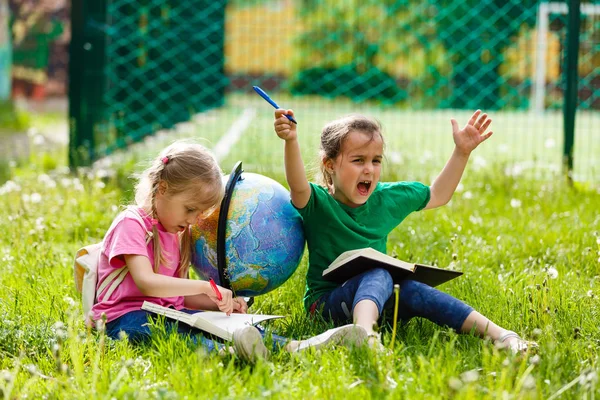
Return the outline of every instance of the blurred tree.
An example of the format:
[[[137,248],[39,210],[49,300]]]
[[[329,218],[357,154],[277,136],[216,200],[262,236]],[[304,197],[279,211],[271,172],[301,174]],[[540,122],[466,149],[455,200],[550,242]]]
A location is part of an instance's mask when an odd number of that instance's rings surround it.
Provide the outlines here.
[[[499,72],[499,67],[504,61],[504,51],[524,26],[531,26],[535,24],[539,0],[429,0],[430,7],[435,12],[434,19],[437,25],[438,36],[443,42],[451,59],[452,72],[450,81],[451,93],[440,106],[445,107],[463,109],[473,109],[477,108],[496,109],[504,107],[501,92],[502,86],[508,84]]]

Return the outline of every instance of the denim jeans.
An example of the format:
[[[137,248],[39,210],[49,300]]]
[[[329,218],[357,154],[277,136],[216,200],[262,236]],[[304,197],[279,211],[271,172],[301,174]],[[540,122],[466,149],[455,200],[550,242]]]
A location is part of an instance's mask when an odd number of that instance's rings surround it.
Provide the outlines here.
[[[130,342],[135,343],[139,343],[147,341],[151,338],[151,331],[148,323],[151,320],[156,320],[157,316],[156,314],[142,310],[136,310],[128,313],[106,324],[106,334],[113,339],[119,339],[119,333],[122,332],[126,333]],[[204,347],[207,352],[218,351],[226,346],[223,343],[210,338],[203,331],[172,319],[165,318],[166,329],[168,333],[175,331],[181,335],[189,337],[194,344]],[[277,351],[291,340],[272,333],[273,350]],[[189,314],[193,314],[199,312],[196,310],[181,309],[181,311]],[[258,328],[264,340],[265,332],[262,328]]]
[[[340,286],[319,298],[316,305],[316,310],[321,310],[323,318],[332,320],[337,324],[352,323],[352,313],[357,303],[366,299],[371,300],[377,305],[380,316],[385,309],[391,311],[384,314],[393,316],[394,299],[393,292],[393,279],[385,269],[378,268],[367,271],[350,279]],[[405,324],[413,317],[423,317],[441,326],[448,326],[459,331],[468,315],[473,311],[472,307],[449,295],[420,282],[409,280],[402,280],[400,284],[400,291],[398,313],[398,321]]]

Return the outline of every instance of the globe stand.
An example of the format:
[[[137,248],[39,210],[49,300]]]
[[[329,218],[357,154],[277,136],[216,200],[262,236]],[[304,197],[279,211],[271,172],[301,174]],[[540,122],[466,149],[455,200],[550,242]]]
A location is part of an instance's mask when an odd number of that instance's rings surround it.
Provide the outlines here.
[[[242,176],[243,170],[241,161],[238,161],[234,166],[229,176],[228,182],[226,184],[224,197],[221,203],[217,229],[217,263],[220,280],[222,286],[233,291],[227,270],[226,259],[226,236],[227,218],[232,197],[237,182],[244,179]],[[247,302],[248,308],[254,303],[254,298],[250,297]]]

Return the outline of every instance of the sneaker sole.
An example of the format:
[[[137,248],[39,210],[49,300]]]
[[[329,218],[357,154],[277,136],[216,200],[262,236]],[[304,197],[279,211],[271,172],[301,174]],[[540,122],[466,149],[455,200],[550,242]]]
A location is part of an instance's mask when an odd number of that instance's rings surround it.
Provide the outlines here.
[[[366,341],[368,336],[366,330],[360,326],[354,325],[346,325],[338,328],[334,328],[312,338],[302,341],[302,342],[295,351],[296,352],[305,350],[309,348],[318,349],[333,344],[338,344],[347,347],[358,347],[363,345]]]
[[[263,339],[259,331],[254,327],[250,326],[237,330],[233,333],[233,346],[237,355],[241,358],[251,363],[256,363],[258,359],[266,359],[268,356],[268,351],[263,342]]]

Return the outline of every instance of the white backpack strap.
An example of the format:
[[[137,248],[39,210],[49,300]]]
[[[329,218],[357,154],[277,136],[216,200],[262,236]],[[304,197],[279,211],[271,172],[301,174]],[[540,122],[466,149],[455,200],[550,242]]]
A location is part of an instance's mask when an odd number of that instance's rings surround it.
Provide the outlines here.
[[[110,297],[114,291],[125,278],[127,276],[128,270],[126,265],[123,266],[113,271],[106,277],[98,288],[97,293],[97,301],[101,302],[100,295],[108,286],[107,292],[101,298],[110,299]],[[131,211],[131,215],[143,226],[146,231],[146,244],[149,243],[153,236],[153,232],[146,229],[146,224],[137,210],[133,207],[129,207],[128,210]]]
[[[126,264],[124,266],[112,272],[104,281],[98,291],[98,293],[102,293],[103,289],[110,284],[110,286],[107,291],[102,297],[108,300],[114,291],[125,278],[128,272]],[[100,297],[98,297],[98,301],[101,302]]]
[[[110,285],[120,278],[119,283],[123,280],[128,271],[127,270],[127,266],[123,265],[122,267],[114,270],[106,277],[98,288],[97,292],[98,294],[98,299],[100,302],[100,294]],[[102,297],[108,298],[111,297],[106,295]],[[123,275],[121,279],[119,275]],[[121,273],[126,272],[123,274]]]

